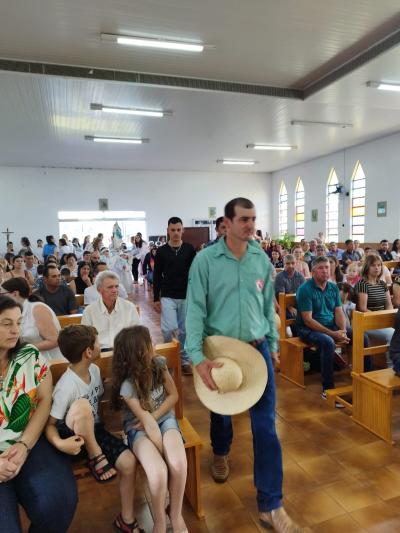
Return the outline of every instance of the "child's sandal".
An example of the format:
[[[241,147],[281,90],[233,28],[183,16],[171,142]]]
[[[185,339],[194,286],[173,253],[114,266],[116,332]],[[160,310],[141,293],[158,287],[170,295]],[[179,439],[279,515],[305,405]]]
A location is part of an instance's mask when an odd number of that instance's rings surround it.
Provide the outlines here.
[[[136,518],[135,518],[133,523],[129,524],[125,523],[122,517],[122,516],[121,512],[116,518],[113,523],[113,528],[114,526],[115,531],[122,533],[134,533],[136,528],[140,533],[145,533],[145,530],[139,527],[138,523]]]
[[[116,476],[116,472],[110,477],[106,479],[101,479],[101,476],[110,471],[113,467],[107,460],[104,454],[102,452],[101,454],[92,458],[88,460],[88,467],[91,473],[97,482],[102,483],[106,483],[112,480]],[[105,465],[99,468],[96,468],[97,465],[103,461],[107,461]]]

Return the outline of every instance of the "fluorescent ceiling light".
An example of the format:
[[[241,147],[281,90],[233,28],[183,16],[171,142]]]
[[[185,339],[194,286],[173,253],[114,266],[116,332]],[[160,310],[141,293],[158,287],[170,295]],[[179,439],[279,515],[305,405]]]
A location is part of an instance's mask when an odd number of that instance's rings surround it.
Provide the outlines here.
[[[393,91],[400,92],[400,84],[389,83],[383,82],[374,82],[370,81],[366,83],[368,87],[375,88],[380,90]]]
[[[124,114],[141,116],[154,117],[172,116],[172,111],[158,110],[145,109],[135,108],[128,108],[109,106],[105,106],[101,104],[91,103],[90,108],[92,110],[96,110],[105,112],[109,113]]]
[[[89,135],[85,136],[85,140],[102,143],[114,143],[133,144],[137,144],[148,143],[150,139],[136,138],[138,139],[130,138],[124,138],[110,137],[88,136]]]
[[[287,145],[279,145],[259,144],[247,144],[246,146],[247,148],[251,148],[256,150],[260,150],[281,151],[289,151],[295,149],[297,149],[297,146]]]
[[[332,122],[320,121],[297,120],[292,120],[290,125],[301,126],[320,126],[333,127],[348,128],[353,127],[353,124],[349,123]]]
[[[117,35],[107,34],[101,34],[101,39],[104,41],[109,41],[124,45],[136,46],[146,48],[150,48],[170,50],[192,52],[203,52],[205,45],[201,43],[195,42],[176,40],[172,40],[161,38],[151,38],[140,36]]]
[[[217,164],[218,163],[225,165],[255,165],[257,162],[253,160],[231,160],[223,159],[221,160],[217,160]]]

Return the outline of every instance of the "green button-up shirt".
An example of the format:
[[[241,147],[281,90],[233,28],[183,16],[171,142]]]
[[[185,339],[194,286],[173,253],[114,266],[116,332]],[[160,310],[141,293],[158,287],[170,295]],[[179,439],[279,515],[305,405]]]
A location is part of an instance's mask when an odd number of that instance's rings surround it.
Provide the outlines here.
[[[187,297],[186,334],[185,349],[196,366],[204,359],[202,347],[204,338],[210,335],[222,335],[239,339],[247,342],[267,336],[270,351],[276,351],[278,335],[276,327],[273,297],[272,266],[267,256],[255,241],[249,241],[246,253],[239,260],[228,249],[224,239],[220,239],[216,244],[201,251],[194,260],[190,269]]]

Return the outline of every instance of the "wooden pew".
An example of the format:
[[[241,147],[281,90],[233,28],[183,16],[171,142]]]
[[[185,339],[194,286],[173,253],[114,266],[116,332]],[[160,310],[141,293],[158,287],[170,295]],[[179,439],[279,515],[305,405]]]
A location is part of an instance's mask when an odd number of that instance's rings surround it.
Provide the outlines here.
[[[183,401],[180,350],[180,344],[176,339],[168,343],[155,345],[155,352],[166,357],[168,367],[173,373],[172,375],[180,398],[175,406],[175,413],[184,439],[187,458],[188,468],[185,494],[191,506],[195,512],[198,518],[204,518],[204,513],[202,505],[200,475],[200,450],[202,446],[202,442],[199,436],[188,420],[183,414]]]
[[[57,316],[58,319],[60,323],[62,329],[67,326],[69,325],[76,324],[80,324],[83,314],[77,313],[78,314],[65,315]],[[140,308],[139,306],[134,304],[139,315],[140,317]]]
[[[81,324],[82,314],[78,313],[76,314],[65,315],[57,316],[57,317],[60,323],[62,329],[69,325],[76,324]]]
[[[396,268],[400,268],[400,262],[396,261],[384,261],[383,264],[384,265],[390,270]]]
[[[156,345],[154,349],[156,353],[164,356],[167,360],[167,365],[172,374],[178,393],[179,399],[175,406],[175,413],[184,439],[188,465],[187,480],[185,490],[185,494],[190,504],[198,518],[204,518],[204,513],[202,505],[201,490],[200,465],[200,450],[202,446],[202,442],[199,436],[188,420],[183,414],[183,401],[181,367],[180,358],[180,346],[178,341],[174,340],[172,342],[163,344]],[[112,351],[102,353],[100,358],[94,363],[99,366],[103,380],[107,384],[110,380],[112,376]],[[101,402],[100,408],[102,415],[107,419],[107,414],[109,414],[112,419],[113,429],[117,424],[116,433],[122,434],[122,423],[120,413],[119,413],[106,413],[107,408],[109,412],[108,400],[106,399]],[[65,371],[69,363],[62,361],[53,361],[50,365],[54,386]],[[74,467],[74,472],[76,476],[86,476],[90,473],[86,465],[86,461],[78,461]]]
[[[295,294],[291,294],[279,293],[278,301],[279,305],[280,329],[279,333],[280,355],[280,375],[294,384],[304,389],[305,388],[304,379],[304,360],[303,351],[308,345],[302,341],[299,337],[288,338],[287,333],[287,327],[295,323],[295,319],[287,319],[286,314],[287,307],[297,307]]]
[[[279,315],[281,323],[279,332],[280,334],[280,373],[282,377],[290,381],[301,388],[305,388],[304,375],[304,349],[312,347],[312,345],[307,344],[298,337],[287,337],[287,327],[295,323],[296,319],[287,319],[285,310],[289,307],[293,307],[297,308],[296,295],[292,294],[279,293]],[[344,392],[348,392],[348,387],[342,387],[337,389],[332,390]],[[336,347],[342,347],[342,344],[337,342]]]
[[[374,329],[381,329],[394,326],[397,310],[386,310],[384,311],[368,312],[364,313],[358,312],[353,312],[353,370],[352,374],[353,382],[353,420],[392,445],[392,407],[393,391],[400,390],[400,379],[390,368],[364,373],[364,357],[369,356],[375,356],[387,352],[388,344],[364,348],[363,343],[363,332]]]
[[[84,305],[84,295],[82,294],[76,294],[75,296],[78,307],[83,307]]]

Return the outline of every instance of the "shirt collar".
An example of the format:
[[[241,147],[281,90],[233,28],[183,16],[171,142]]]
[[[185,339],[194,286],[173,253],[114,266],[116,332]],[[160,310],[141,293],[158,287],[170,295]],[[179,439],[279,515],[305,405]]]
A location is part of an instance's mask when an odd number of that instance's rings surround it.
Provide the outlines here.
[[[99,301],[100,305],[100,309],[103,314],[110,315],[114,313],[114,312],[118,312],[119,308],[119,297],[117,297],[116,303],[112,312],[110,313],[109,313],[107,308],[104,303],[102,299],[102,297],[100,297]]]
[[[319,286],[316,283],[313,277],[312,279],[311,277],[310,281],[314,289],[319,290],[321,292],[325,292],[329,287],[329,281],[328,281],[324,290]]]
[[[219,239],[217,243],[213,247],[215,253],[215,257],[223,255],[231,259],[238,260],[237,258],[233,256],[233,255],[229,249],[226,244],[226,237]],[[257,242],[250,240],[249,239],[247,249],[242,259],[249,253],[256,254],[264,253]]]

